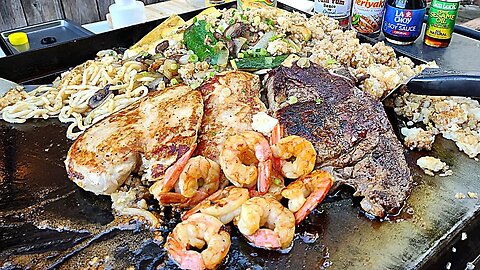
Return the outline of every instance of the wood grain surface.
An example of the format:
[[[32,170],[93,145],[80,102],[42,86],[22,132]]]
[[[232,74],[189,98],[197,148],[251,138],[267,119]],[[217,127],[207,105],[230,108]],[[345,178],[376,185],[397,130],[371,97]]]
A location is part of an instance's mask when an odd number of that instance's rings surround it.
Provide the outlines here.
[[[13,28],[28,25],[26,20],[24,11],[20,1],[12,0],[2,0],[2,4],[0,4],[0,31],[7,30]]]
[[[35,24],[50,21],[63,18],[64,14],[62,6],[60,0],[20,0],[24,10],[26,20],[28,25]]]

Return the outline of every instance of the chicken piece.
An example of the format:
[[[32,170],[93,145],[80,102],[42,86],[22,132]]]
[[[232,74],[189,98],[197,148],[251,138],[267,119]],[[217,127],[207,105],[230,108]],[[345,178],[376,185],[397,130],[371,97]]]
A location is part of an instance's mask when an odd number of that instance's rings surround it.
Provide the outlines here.
[[[108,195],[117,190],[134,170],[144,170],[143,177],[150,181],[157,181],[163,178],[167,168],[173,164],[191,148],[195,145],[203,114],[203,103],[201,93],[186,86],[179,86],[152,93],[142,99],[100,121],[85,131],[73,144],[69,150],[65,163],[69,178],[82,188],[95,193]]]
[[[225,140],[230,136],[245,131],[253,130],[252,125],[252,116],[260,112],[266,112],[265,104],[260,99],[260,81],[258,76],[250,73],[236,71],[232,71],[216,76],[208,82],[202,85],[199,89],[202,94],[204,102],[205,110],[200,132],[198,144],[195,155],[202,155],[218,163],[221,148]]]

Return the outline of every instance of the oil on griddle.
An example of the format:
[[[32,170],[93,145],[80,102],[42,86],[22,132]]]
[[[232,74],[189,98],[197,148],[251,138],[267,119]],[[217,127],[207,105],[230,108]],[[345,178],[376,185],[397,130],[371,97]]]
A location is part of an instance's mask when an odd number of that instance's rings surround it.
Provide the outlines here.
[[[28,268],[37,269],[54,268],[103,267],[111,269],[123,269],[129,266],[140,269],[176,269],[162,248],[163,243],[152,240],[152,233],[135,222],[125,225],[118,225],[123,222],[113,218],[108,197],[96,196],[79,188],[67,178],[63,163],[71,141],[64,137],[66,127],[55,120],[33,120],[24,125],[15,125],[0,123],[0,152],[2,156],[0,163],[0,265],[5,269]],[[420,266],[441,246],[437,241],[454,226],[461,226],[478,211],[478,200],[458,200],[454,198],[455,193],[480,190],[480,179],[477,162],[458,152],[453,142],[438,138],[431,155],[437,156],[446,161],[455,173],[450,177],[429,177],[420,172],[414,164],[418,157],[427,153],[409,151],[407,159],[417,184],[402,214],[383,222],[368,219],[359,209],[358,200],[353,201],[349,190],[343,189],[328,198],[299,226],[292,250],[286,254],[255,249],[233,230],[231,251],[221,269],[283,269],[287,267],[342,269],[378,268],[401,269]],[[161,231],[164,238],[179,220],[179,214],[166,208]],[[396,124],[396,119],[390,114],[392,120]]]

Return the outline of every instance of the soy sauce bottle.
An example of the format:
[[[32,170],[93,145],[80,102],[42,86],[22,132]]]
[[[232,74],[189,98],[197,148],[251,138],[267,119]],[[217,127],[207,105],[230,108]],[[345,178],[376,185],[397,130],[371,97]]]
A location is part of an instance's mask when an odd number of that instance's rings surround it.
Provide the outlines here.
[[[387,1],[383,25],[382,29],[387,41],[395,44],[404,45],[412,44],[421,34],[422,26],[426,10],[426,0],[387,0]]]

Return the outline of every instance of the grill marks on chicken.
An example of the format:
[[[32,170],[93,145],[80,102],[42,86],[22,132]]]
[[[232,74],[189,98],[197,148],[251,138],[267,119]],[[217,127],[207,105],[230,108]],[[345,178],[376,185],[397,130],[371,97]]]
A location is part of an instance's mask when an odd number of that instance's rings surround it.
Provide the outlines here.
[[[76,140],[70,148],[65,162],[69,178],[85,190],[100,194],[111,194],[124,182],[133,171],[145,170],[143,177],[150,181],[158,181],[163,177],[165,170],[184,154],[195,144],[203,113],[203,103],[201,94],[187,86],[177,86],[162,91],[152,93],[120,111],[113,114],[92,126]]]
[[[361,206],[368,213],[381,217],[388,213],[397,213],[412,190],[412,179],[403,152],[403,148],[395,136],[381,103],[375,100],[366,93],[356,88],[352,81],[344,77],[329,73],[326,69],[314,66],[304,69],[295,65],[291,68],[280,67],[270,73],[266,81],[269,103],[276,112],[276,117],[284,128],[285,136],[292,135],[298,135],[312,142],[317,152],[317,167],[333,170],[336,176],[345,183],[352,186],[356,189],[355,196],[362,196]],[[284,102],[292,95],[298,98],[299,102],[290,106]]]
[[[244,131],[252,130],[252,116],[259,112],[266,112],[265,104],[259,99],[260,85],[259,77],[249,73],[236,71],[218,75],[202,85],[199,89],[203,97],[205,110],[199,135],[198,146],[194,155],[201,155],[218,162],[221,148],[223,144],[228,137]]]

